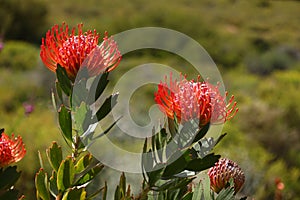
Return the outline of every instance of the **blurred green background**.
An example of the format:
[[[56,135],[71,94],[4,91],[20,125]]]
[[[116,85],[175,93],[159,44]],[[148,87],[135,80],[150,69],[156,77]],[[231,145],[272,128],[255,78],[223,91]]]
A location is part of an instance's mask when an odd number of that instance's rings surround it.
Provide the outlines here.
[[[9,135],[12,132],[22,135],[27,149],[27,156],[18,164],[23,173],[18,186],[28,199],[34,199],[34,175],[39,167],[37,153],[39,149],[42,153],[55,140],[64,145],[57,127],[56,117],[50,101],[50,92],[54,85],[54,75],[45,68],[39,58],[39,47],[41,39],[52,25],[67,22],[71,27],[84,22],[84,29],[95,29],[102,35],[106,29],[110,35],[136,27],[154,26],[167,28],[182,32],[199,42],[207,51],[216,63],[223,77],[227,91],[235,95],[240,110],[235,118],[226,124],[223,131],[229,133],[216,149],[218,153],[236,161],[245,170],[247,182],[241,193],[255,199],[274,199],[276,178],[280,178],[286,187],[282,192],[284,199],[300,199],[300,105],[300,32],[300,1],[260,0],[245,1],[231,0],[203,0],[199,1],[181,0],[165,1],[77,0],[70,1],[54,0],[0,0],[0,36],[4,46],[0,53],[0,128],[4,127]],[[113,73],[112,82],[116,82],[123,73],[140,64],[150,62],[166,64],[175,68],[184,67],[187,63],[174,55],[159,51],[144,50],[125,55],[120,65]],[[142,99],[142,103],[136,103],[132,113],[134,118],[138,120],[141,112],[148,112],[144,105],[152,105],[155,87],[147,87],[132,98]],[[24,103],[34,105],[34,111],[28,115],[24,115]]]

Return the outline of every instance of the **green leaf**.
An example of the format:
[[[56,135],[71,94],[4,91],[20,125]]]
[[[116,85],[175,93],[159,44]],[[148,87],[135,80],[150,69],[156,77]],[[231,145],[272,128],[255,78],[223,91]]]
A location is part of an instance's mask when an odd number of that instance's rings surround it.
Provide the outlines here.
[[[40,167],[40,168],[44,168],[44,164],[42,156],[39,150],[38,152],[38,156]]]
[[[217,138],[217,139],[215,143],[215,146],[228,134],[226,133],[222,134]]]
[[[85,200],[86,198],[86,192],[85,188],[71,188],[73,189],[69,189],[64,195],[62,199],[63,200]]]
[[[103,189],[103,193],[102,198],[104,200],[106,200],[107,196],[107,183],[105,180],[105,185]]]
[[[48,159],[50,164],[54,171],[55,170],[57,172],[62,161],[62,151],[60,146],[55,142],[53,142],[50,148],[46,151]]]
[[[195,179],[197,177],[192,177],[194,178],[179,178],[177,182],[172,186],[167,189],[169,190],[173,190],[178,189],[184,187],[185,187]]]
[[[179,188],[183,186],[185,186],[190,183],[193,179],[185,178],[175,178],[173,179],[172,179],[159,186],[156,190],[159,191],[169,190],[173,190]]]
[[[163,173],[165,164],[158,163],[154,168],[157,168],[157,170],[152,169],[154,170],[148,172],[149,182],[150,187],[154,186],[156,182],[160,179],[161,179],[161,177]]]
[[[65,138],[69,141],[72,142],[72,124],[71,113],[63,104],[58,111],[59,117],[58,115],[59,120],[59,124],[64,137]]]
[[[152,168],[153,163],[153,161],[151,166],[151,164],[148,159],[149,159],[149,156],[147,152],[147,145],[148,141],[146,137],[144,143],[143,147],[142,160],[141,166],[142,164],[142,172],[143,172],[142,174],[145,181],[147,181],[147,179],[145,173],[148,173],[148,170]]]
[[[71,92],[72,88],[72,85],[70,80],[65,69],[66,68],[61,67],[58,63],[57,65],[56,74],[59,85],[63,92],[68,96],[70,96],[72,91]]]
[[[202,179],[201,183],[203,186],[203,190],[204,200],[212,198],[211,197],[210,181],[209,176],[206,174],[204,179]]]
[[[40,198],[43,200],[50,200],[50,195],[48,187],[47,176],[46,172],[41,168],[37,174],[36,173],[35,180],[35,185],[37,192],[37,196],[38,200]]]
[[[87,154],[85,155],[79,159],[75,166],[75,173],[77,173],[77,174],[82,172],[90,165],[92,160],[93,160],[93,156],[91,154]]]
[[[233,193],[235,193],[234,188],[234,182],[233,178],[230,178],[228,185],[228,187],[224,188],[219,192],[217,197],[216,200],[232,200],[236,199],[234,197],[235,194]]]
[[[81,67],[79,72],[77,74],[76,79],[73,85],[73,90],[74,92],[72,94],[72,106],[74,107],[80,105],[81,102],[87,102],[89,93],[88,89],[88,85],[87,83],[90,77],[89,78],[89,73],[87,67]]]
[[[104,165],[100,164],[99,164],[95,166],[88,170],[88,171],[81,174],[79,179],[76,181],[75,185],[81,185],[85,184],[89,182],[96,177],[99,172],[104,168]]]
[[[205,157],[201,159],[201,158],[194,159],[189,162],[185,169],[192,171],[196,171],[197,172],[202,171],[211,167],[217,162],[220,157],[220,155],[216,155],[213,153],[206,155]]]
[[[114,200],[120,200],[121,198],[120,188],[119,185],[117,185],[114,196]]]
[[[125,197],[126,195],[126,178],[124,173],[123,171],[120,177],[119,186],[119,190],[121,194],[121,197]]]
[[[192,197],[192,200],[202,200],[207,200],[205,199],[204,199],[203,190],[203,185],[200,183],[198,183],[194,190]],[[206,199],[209,200],[210,198]]]
[[[71,157],[66,158],[68,159],[63,160],[58,170],[57,177],[57,184],[58,190],[63,192],[66,190],[70,187],[71,187],[74,179],[75,173],[75,169],[74,164]]]
[[[49,187],[50,193],[54,196],[56,196],[58,194],[57,181],[57,172],[53,170],[52,172],[52,176],[49,178],[50,188]]]
[[[19,178],[21,174],[21,172],[18,172],[16,166],[11,167],[11,166],[8,167],[3,170],[1,167],[0,176],[0,189],[8,189],[12,187],[17,181]]]
[[[172,136],[173,137],[178,134],[178,125],[174,119],[168,118],[168,126],[170,133]]]
[[[62,89],[59,82],[57,80],[55,83],[56,88],[56,92],[57,96],[62,103],[63,101],[63,96]],[[56,106],[56,103],[55,104]]]
[[[193,140],[192,144],[193,143],[197,142],[204,137],[207,133],[210,127],[210,123],[207,123],[205,126],[200,129]]]
[[[193,193],[189,193],[185,195],[182,199],[183,200],[192,200],[193,196]],[[202,199],[198,199],[196,200],[200,200]]]
[[[88,196],[87,199],[90,200],[94,199],[100,196],[99,195],[102,191],[103,193],[102,198],[102,200],[104,200],[106,197],[106,195],[105,198],[103,196],[107,194],[103,194],[106,192],[107,192],[107,185],[106,185],[103,187],[98,189]]]
[[[163,148],[166,146],[167,142],[167,138],[168,134],[166,133],[166,129],[164,128],[162,128],[158,134],[157,140],[156,142],[156,146],[157,152],[156,150],[157,155],[161,162],[163,159],[163,152],[164,154]]]
[[[82,135],[84,132],[84,123],[86,119],[87,114],[89,110],[89,109],[86,103],[82,101],[80,105],[75,107],[73,111],[73,115],[72,115],[74,119],[75,127],[75,128],[79,135]]]
[[[210,191],[211,191],[210,186],[210,181],[208,176],[206,175],[196,186],[193,193],[192,200],[208,200],[212,199]]]
[[[87,99],[89,104],[91,104],[97,100],[101,95],[109,82],[108,77],[109,73],[104,73],[99,75],[93,80],[93,81],[89,90],[89,94]]]
[[[57,111],[57,104],[55,95],[53,91],[52,90],[51,95],[52,105],[55,111]]]
[[[110,96],[104,101],[104,102],[100,108],[97,112],[96,115],[99,122],[101,120],[109,114],[112,109],[116,104],[117,102],[118,94],[114,94]]]
[[[183,171],[187,165],[190,159],[189,152],[187,149],[185,152],[178,151],[176,152],[168,159],[167,164],[168,164],[165,169],[162,176],[164,178],[169,178]]]

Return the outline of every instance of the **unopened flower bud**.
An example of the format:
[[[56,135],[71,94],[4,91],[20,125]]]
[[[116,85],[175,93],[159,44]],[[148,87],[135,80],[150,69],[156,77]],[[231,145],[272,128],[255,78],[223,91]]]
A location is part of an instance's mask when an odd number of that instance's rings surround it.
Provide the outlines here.
[[[226,158],[221,158],[216,164],[215,162],[215,166],[210,168],[208,172],[209,177],[210,179],[210,183],[211,189],[215,191],[217,193],[219,193],[222,189],[227,187],[231,178],[233,179],[234,183],[234,189],[236,194],[239,191],[243,185],[245,181],[245,177],[244,173],[238,165],[234,162]]]

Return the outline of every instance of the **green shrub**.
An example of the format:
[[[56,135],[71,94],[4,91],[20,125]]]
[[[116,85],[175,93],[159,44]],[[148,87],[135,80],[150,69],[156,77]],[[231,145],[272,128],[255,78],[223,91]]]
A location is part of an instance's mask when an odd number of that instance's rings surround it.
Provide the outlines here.
[[[300,61],[299,60],[298,56],[299,52],[297,50],[287,47],[281,47],[273,49],[272,49],[262,54],[263,55],[257,54],[253,54],[248,56],[245,61],[248,71],[259,75],[267,75],[271,73],[276,70],[284,70],[292,68],[295,63]]]
[[[0,0],[0,14],[1,22],[0,33],[4,34],[6,39],[15,40],[23,40],[31,42],[39,43],[41,38],[44,33],[45,28],[48,27],[47,21],[46,16],[47,18],[47,5],[45,1],[39,0],[28,0],[24,1],[20,0]]]
[[[19,41],[9,41],[4,44],[5,45],[0,54],[0,68],[6,68],[14,70],[27,70],[35,68],[38,64],[39,52],[38,48],[28,43]]]

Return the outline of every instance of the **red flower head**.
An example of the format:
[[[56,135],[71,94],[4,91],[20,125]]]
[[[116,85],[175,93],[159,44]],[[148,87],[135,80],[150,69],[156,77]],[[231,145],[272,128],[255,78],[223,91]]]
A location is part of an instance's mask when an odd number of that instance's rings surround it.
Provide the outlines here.
[[[193,80],[189,81],[181,77],[179,82],[178,80],[173,81],[172,79],[172,73],[170,76],[170,83],[168,87],[167,81],[167,77],[164,83],[162,81],[158,86],[158,90],[155,94],[155,100],[159,107],[161,111],[165,113],[168,117],[172,119],[176,118],[180,122],[184,122],[188,121],[192,119],[199,119],[199,127],[203,126],[210,122],[211,123],[222,123],[231,118],[235,115],[238,109],[236,109],[236,102],[233,103],[234,97],[232,96],[230,100],[228,105],[226,105],[226,98],[220,94],[218,86],[215,86],[206,82],[199,82],[200,77],[198,77],[198,81],[196,82]],[[232,106],[229,110],[229,108],[233,102]]]
[[[234,184],[234,189],[236,194],[239,191],[243,185],[245,181],[245,177],[244,173],[238,165],[234,162],[226,158],[221,158],[216,164],[215,162],[215,166],[210,168],[208,172],[209,177],[210,179],[210,183],[211,189],[215,191],[217,193],[219,193],[222,189],[227,187],[230,179],[233,178]]]
[[[57,25],[53,26],[52,29],[47,32],[45,38],[42,38],[42,42],[40,56],[43,62],[50,70],[55,72],[58,64],[63,67],[66,71],[70,79],[74,81],[79,70],[85,59],[88,58],[89,61],[85,63],[90,65],[84,65],[88,68],[90,75],[97,75],[102,72],[106,71],[110,71],[117,67],[121,59],[121,55],[117,48],[117,44],[112,38],[108,38],[107,34],[106,32],[102,43],[98,47],[98,41],[100,36],[95,30],[93,31],[89,30],[83,33],[82,28],[84,24],[78,24],[78,32],[76,36],[74,27],[69,34],[69,26],[63,23],[61,27]],[[93,52],[92,59],[88,57]]]
[[[19,161],[25,156],[26,152],[25,145],[24,145],[21,137],[19,136],[15,138],[13,133],[11,138],[9,138],[9,136],[4,133],[4,129],[1,129],[0,132],[1,137],[0,138],[0,167],[3,167],[8,165]]]

